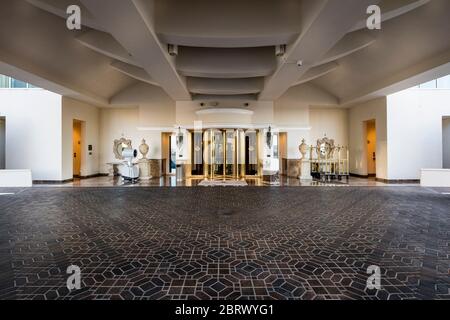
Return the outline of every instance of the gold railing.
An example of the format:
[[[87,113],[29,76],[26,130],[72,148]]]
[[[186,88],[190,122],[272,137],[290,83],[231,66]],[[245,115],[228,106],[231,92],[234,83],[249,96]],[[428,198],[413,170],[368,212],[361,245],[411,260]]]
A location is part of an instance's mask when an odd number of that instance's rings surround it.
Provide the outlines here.
[[[310,146],[309,150],[311,169],[311,175],[320,177],[327,176],[334,176],[339,178],[342,177],[348,177],[349,173],[349,152],[348,147],[338,146],[334,148],[329,152],[325,151],[322,155],[318,147]]]

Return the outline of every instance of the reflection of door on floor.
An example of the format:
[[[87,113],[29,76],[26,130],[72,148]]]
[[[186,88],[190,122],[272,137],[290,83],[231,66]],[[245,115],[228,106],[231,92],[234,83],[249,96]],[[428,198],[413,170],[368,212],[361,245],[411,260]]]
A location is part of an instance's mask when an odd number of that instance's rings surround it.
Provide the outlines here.
[[[1,118],[0,116],[0,170],[5,169],[6,169],[6,127],[5,118]]]
[[[377,142],[376,129],[376,125],[375,120],[371,120],[366,122],[366,129],[367,151],[367,170],[368,176],[376,176],[376,146]]]
[[[81,132],[81,121],[74,120],[73,123],[73,176],[78,178],[81,174],[81,147],[82,143]]]

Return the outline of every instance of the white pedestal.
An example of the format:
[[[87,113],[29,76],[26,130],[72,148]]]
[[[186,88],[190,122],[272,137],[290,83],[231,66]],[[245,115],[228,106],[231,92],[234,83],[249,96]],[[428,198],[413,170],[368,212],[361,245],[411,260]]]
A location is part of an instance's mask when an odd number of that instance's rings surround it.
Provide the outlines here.
[[[142,159],[138,162],[140,173],[140,179],[143,180],[149,180],[152,178],[151,173],[151,169],[150,160],[146,159]]]
[[[312,179],[311,172],[310,161],[308,160],[303,160],[302,158],[301,163],[301,174],[299,178],[302,181],[311,181]]]

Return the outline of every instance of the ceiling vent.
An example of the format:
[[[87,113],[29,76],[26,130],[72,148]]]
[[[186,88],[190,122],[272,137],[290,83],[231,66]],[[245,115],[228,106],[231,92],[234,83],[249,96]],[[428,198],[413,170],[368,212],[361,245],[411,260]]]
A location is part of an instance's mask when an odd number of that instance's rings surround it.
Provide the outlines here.
[[[168,52],[170,56],[177,56],[178,54],[178,45],[168,44]]]
[[[286,45],[279,45],[275,46],[275,53],[277,57],[281,57],[285,55],[286,51]]]

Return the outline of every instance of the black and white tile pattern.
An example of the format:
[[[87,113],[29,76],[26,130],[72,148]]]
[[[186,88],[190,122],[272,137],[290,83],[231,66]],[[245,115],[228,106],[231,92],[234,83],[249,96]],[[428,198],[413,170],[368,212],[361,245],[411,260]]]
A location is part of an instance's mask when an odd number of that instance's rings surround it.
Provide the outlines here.
[[[417,187],[339,188],[280,188],[225,188],[37,188],[22,190],[14,195],[0,197],[0,299],[450,299],[450,196]],[[82,289],[70,292],[66,286],[66,268],[72,264],[80,266],[82,273]],[[379,265],[382,271],[382,290],[366,290],[367,270],[368,265]]]

